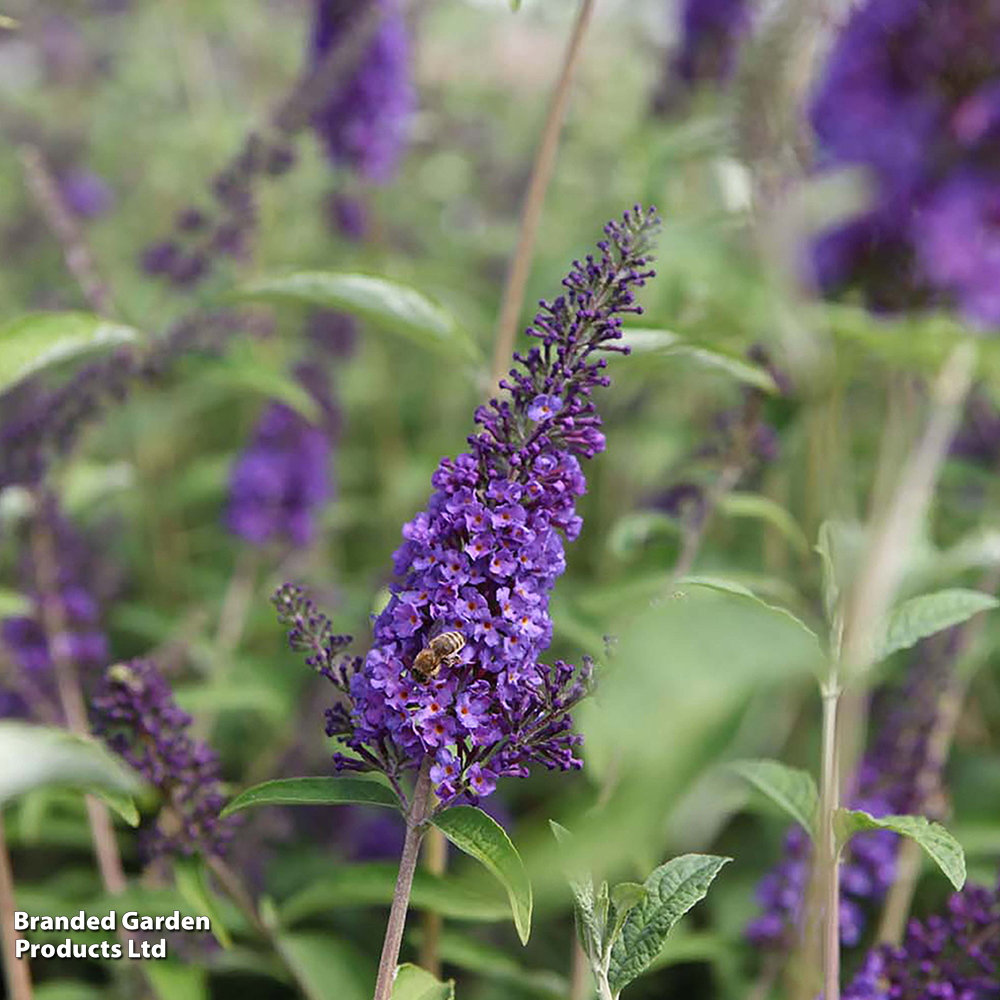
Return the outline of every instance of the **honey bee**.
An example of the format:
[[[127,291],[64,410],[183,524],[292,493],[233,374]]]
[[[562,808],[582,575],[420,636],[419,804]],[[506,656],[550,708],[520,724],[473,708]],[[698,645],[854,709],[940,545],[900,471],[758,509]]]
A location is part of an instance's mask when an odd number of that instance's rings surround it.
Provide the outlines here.
[[[426,683],[444,667],[454,666],[458,660],[458,655],[467,642],[461,632],[449,631],[438,635],[429,640],[428,644],[415,656],[411,669],[412,674],[422,683]]]

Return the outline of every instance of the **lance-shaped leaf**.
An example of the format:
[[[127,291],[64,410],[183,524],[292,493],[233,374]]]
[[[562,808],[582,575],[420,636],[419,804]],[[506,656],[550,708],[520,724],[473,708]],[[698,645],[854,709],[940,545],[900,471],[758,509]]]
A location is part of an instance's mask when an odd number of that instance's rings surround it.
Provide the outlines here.
[[[733,770],[784,810],[814,838],[819,804],[819,794],[813,777],[806,771],[790,767],[773,760],[742,760],[730,765]]]
[[[19,317],[0,326],[0,393],[5,391],[24,379],[49,367],[83,356],[110,350],[139,341],[141,335],[133,328],[82,312],[67,311],[34,313]]]
[[[244,286],[236,293],[239,298],[280,302],[291,302],[324,307],[350,313],[371,321],[391,332],[397,333],[420,345],[461,360],[474,361],[480,356],[477,345],[446,309],[419,291],[405,284],[378,276],[355,273],[313,271],[296,273],[283,277],[264,278]]]
[[[655,869],[645,882],[646,897],[631,909],[618,938],[613,945],[608,978],[612,990],[616,993],[636,978],[653,962],[672,928],[683,915],[705,896],[711,883],[723,866],[731,860],[725,857],[689,854],[674,859]]]
[[[455,1000],[454,981],[441,982],[428,972],[416,965],[405,963],[398,968],[391,995],[393,1000]]]
[[[174,866],[175,879],[178,891],[183,898],[196,912],[209,918],[212,933],[220,945],[228,950],[233,942],[218,912],[212,892],[208,885],[203,861],[199,858],[178,859]]]
[[[894,815],[876,818],[861,810],[850,810],[841,808],[834,815],[834,825],[838,847],[842,847],[856,833],[868,830],[889,830],[915,840],[939,867],[956,889],[961,889],[966,879],[966,864],[963,848],[945,827],[922,816]]]
[[[527,943],[530,933],[532,906],[532,893],[531,884],[522,860],[506,832],[485,812],[473,806],[457,806],[445,810],[432,818],[431,822],[458,848],[481,862],[501,883],[508,893],[516,929],[523,944]]]
[[[317,776],[273,780],[262,783],[245,790],[232,799],[221,812],[222,817],[248,808],[265,805],[331,805],[353,803],[399,808],[399,801],[391,789],[375,780],[356,777],[338,776]]]
[[[9,721],[0,723],[0,805],[17,795],[44,786],[66,788],[95,795],[104,801],[132,826],[138,825],[140,819],[132,797],[142,794],[145,786],[137,774],[96,740],[76,735],[60,729]]]
[[[998,600],[991,595],[980,591],[958,588],[952,588],[908,599],[895,606],[888,614],[881,634],[876,641],[872,662],[879,662],[895,652],[912,647],[918,641],[949,627],[962,623],[979,612],[997,608]]]

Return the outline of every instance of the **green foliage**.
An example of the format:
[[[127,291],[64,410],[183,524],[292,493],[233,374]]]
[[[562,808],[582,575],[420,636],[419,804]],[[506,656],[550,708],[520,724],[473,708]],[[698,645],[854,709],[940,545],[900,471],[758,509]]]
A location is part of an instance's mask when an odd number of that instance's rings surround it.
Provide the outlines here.
[[[532,906],[532,887],[522,860],[507,834],[500,825],[481,809],[469,806],[455,806],[433,816],[432,823],[458,848],[478,861],[499,880],[507,892],[515,925],[522,944],[527,944],[530,935]]]
[[[731,768],[784,810],[814,838],[819,807],[819,793],[814,779],[808,772],[788,766],[774,760],[747,760],[734,762]]]
[[[232,946],[232,939],[218,911],[213,892],[210,888],[204,863],[200,858],[177,859],[174,865],[174,875],[178,891],[194,912],[209,917],[212,933],[221,946],[228,949]]]
[[[937,865],[956,889],[961,889],[966,882],[966,866],[964,853],[960,844],[943,826],[924,817],[906,815],[875,818],[861,810],[839,809],[834,817],[834,826],[839,846],[843,846],[856,833],[866,830],[882,829],[892,831],[916,841]]]
[[[96,740],[75,735],[63,730],[3,720],[0,724],[0,805],[31,790],[46,787],[67,788],[99,797],[133,827],[139,824],[139,815],[133,800],[144,788],[142,780],[118,758],[109,752]]]
[[[609,984],[616,993],[641,974],[652,963],[674,925],[684,914],[705,897],[712,882],[723,866],[733,859],[713,856],[689,854],[674,859],[655,869],[644,883],[645,893],[630,909],[621,929],[621,933],[612,943],[608,976]]]
[[[873,660],[877,662],[900,650],[910,648],[920,640],[952,626],[960,624],[980,612],[995,609],[998,605],[997,599],[983,592],[954,588],[908,599],[895,606],[888,615],[881,636],[877,639]]]
[[[10,321],[0,327],[0,392],[6,391],[29,376],[85,356],[108,351],[120,346],[134,344],[140,341],[140,334],[133,328],[84,313],[55,312],[29,314]]]
[[[156,994],[158,1000],[208,1000],[209,994],[207,971],[201,967],[173,960],[159,961],[146,961],[143,967]]]
[[[248,808],[266,805],[330,805],[355,803],[399,808],[399,801],[390,788],[375,779],[341,776],[316,776],[267,781],[241,792],[228,803],[221,813],[223,817]]]
[[[278,932],[275,939],[279,953],[294,975],[307,1000],[368,1000],[375,975],[374,964],[353,946],[335,937],[316,933],[294,933]]]

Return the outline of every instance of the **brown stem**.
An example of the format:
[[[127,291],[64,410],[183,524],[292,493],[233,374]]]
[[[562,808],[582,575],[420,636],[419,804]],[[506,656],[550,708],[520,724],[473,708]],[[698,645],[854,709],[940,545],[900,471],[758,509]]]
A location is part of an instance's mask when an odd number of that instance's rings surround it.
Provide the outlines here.
[[[518,240],[503,292],[496,330],[492,376],[493,386],[501,379],[509,366],[513,350],[517,325],[523,302],[546,192],[553,173],[562,124],[568,103],[570,85],[582,52],[582,43],[593,14],[595,0],[582,0],[574,27],[564,55],[562,68],[551,100],[522,210]]]
[[[30,144],[22,144],[18,151],[28,187],[50,230],[61,245],[67,268],[79,286],[88,305],[98,314],[108,316],[112,315],[112,299],[109,289],[102,279],[90,249],[74,219],[64,204],[57,183],[38,148]]]
[[[397,966],[411,890],[421,842],[430,807],[432,789],[430,779],[431,758],[427,756],[421,764],[406,820],[406,834],[379,966],[374,995],[374,1000],[390,1000]]]
[[[0,816],[0,935],[3,945],[3,962],[7,992],[12,1000],[31,1000],[33,992],[29,966],[27,959],[15,958],[16,943],[21,937],[15,929],[14,915],[16,907],[15,902],[13,873],[3,827],[2,816]]]
[[[40,614],[42,627],[53,663],[60,704],[69,730],[79,735],[89,735],[86,710],[76,665],[68,651],[65,614],[58,585],[58,566],[54,540],[44,521],[43,497],[36,493],[36,511],[31,533],[32,551],[37,588],[40,595]],[[118,895],[126,889],[126,881],[110,815],[104,804],[92,796],[86,796],[86,807],[100,875],[106,892]]]

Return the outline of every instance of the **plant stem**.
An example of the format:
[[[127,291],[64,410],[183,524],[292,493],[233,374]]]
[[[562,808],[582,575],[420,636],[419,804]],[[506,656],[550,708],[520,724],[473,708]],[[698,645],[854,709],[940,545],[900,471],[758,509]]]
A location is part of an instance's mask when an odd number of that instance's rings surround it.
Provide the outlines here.
[[[821,786],[820,835],[820,892],[822,919],[824,1000],[839,1000],[840,943],[839,928],[839,861],[833,821],[835,812],[839,805],[839,784],[837,738],[837,711],[841,692],[835,659],[831,665],[823,694]]]
[[[491,382],[494,387],[508,369],[513,351],[518,319],[521,311],[545,197],[554,169],[561,128],[568,103],[570,85],[582,52],[582,44],[594,11],[594,0],[582,0],[564,56],[559,78],[552,96],[522,209],[518,240],[503,292],[496,329]]]
[[[78,285],[87,303],[97,314],[110,317],[112,313],[112,298],[108,287],[101,277],[92,253],[71,213],[66,209],[56,181],[48,167],[40,150],[32,144],[22,144],[18,151],[28,187],[34,200],[52,233],[61,245],[66,266]]]
[[[31,1000],[33,993],[28,960],[15,958],[15,945],[20,936],[15,930],[14,912],[16,908],[15,903],[13,873],[3,828],[2,817],[0,817],[0,935],[3,945],[3,962],[7,992],[11,1000]]]
[[[431,757],[425,756],[419,768],[415,787],[406,819],[406,834],[379,966],[374,995],[374,1000],[390,1000],[395,976],[412,885],[421,841],[430,809],[432,789],[430,779]]]
[[[69,730],[79,735],[90,735],[85,705],[75,663],[68,651],[65,615],[58,586],[58,567],[54,540],[44,521],[42,494],[36,494],[36,511],[31,536],[36,583],[40,596],[40,617],[47,644],[53,663],[60,704]],[[102,883],[107,892],[117,895],[126,889],[126,881],[110,815],[104,804],[89,794],[85,799],[90,828]]]
[[[607,977],[607,973],[602,970],[595,972],[595,978],[597,986],[597,990],[600,1000],[617,1000],[616,996],[611,989]]]

